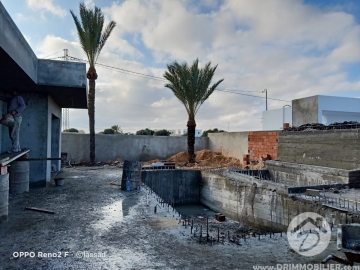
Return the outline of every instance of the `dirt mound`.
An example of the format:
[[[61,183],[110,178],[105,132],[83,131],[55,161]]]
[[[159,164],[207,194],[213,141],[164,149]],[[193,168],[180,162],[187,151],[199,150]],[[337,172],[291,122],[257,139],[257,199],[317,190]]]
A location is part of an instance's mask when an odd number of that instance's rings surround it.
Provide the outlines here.
[[[196,163],[201,166],[229,166],[240,167],[242,166],[241,161],[237,159],[232,157],[226,157],[221,154],[222,153],[217,152],[213,152],[209,150],[203,150],[195,152],[196,157],[195,158]],[[182,166],[186,164],[188,160],[188,156],[187,152],[181,152],[177,154],[169,157],[166,159],[171,162],[175,162],[178,165]]]
[[[188,156],[187,152],[179,152],[178,154],[168,157],[166,160],[170,162],[181,163],[186,163],[188,159]]]

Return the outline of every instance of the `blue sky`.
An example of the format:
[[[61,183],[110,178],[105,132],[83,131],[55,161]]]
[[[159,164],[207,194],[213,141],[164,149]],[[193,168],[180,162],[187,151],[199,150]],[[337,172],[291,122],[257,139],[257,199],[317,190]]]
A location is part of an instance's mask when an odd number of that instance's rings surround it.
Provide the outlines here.
[[[269,1],[257,0],[166,0],[126,0],[122,1],[100,0],[86,0],[89,7],[96,5],[102,8],[107,20],[115,20],[117,24],[98,61],[100,63],[161,77],[168,63],[175,60],[192,62],[197,56],[202,64],[208,61],[219,65],[214,80],[225,79],[219,88],[236,89],[241,94],[264,95],[261,91],[266,88],[271,98],[289,100],[318,94],[353,97],[359,97],[360,83],[360,2],[339,0],[273,0]],[[184,108],[164,86],[162,82],[132,76],[98,67],[96,111],[96,132],[115,124],[120,125],[124,131],[135,131],[142,128],[154,128],[181,129],[185,128],[187,118]],[[71,0],[1,0],[3,4],[37,55],[43,57],[56,53],[49,58],[62,56],[62,49],[67,48],[73,57],[86,58],[78,43],[76,32],[69,9],[78,14],[78,2]],[[265,99],[220,92],[216,92],[204,104],[197,116],[197,127],[203,130],[216,127],[232,131],[261,129],[261,114],[265,107]],[[88,131],[88,118],[85,110],[70,110],[70,126]],[[269,109],[277,109],[288,103],[269,99]]]

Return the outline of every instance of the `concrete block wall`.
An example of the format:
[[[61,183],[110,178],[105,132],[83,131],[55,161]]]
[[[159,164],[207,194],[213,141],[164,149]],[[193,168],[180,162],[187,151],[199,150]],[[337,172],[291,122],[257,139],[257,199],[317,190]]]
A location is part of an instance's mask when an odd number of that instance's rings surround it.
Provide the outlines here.
[[[277,158],[278,140],[279,132],[273,131],[271,132],[249,132],[248,137],[248,151],[249,159],[252,160],[257,160],[260,158],[265,158],[268,156],[273,160]]]
[[[279,135],[278,152],[277,159],[286,162],[303,164],[335,168],[348,170],[352,170],[360,168],[360,139],[359,130],[330,130],[322,131],[315,130],[313,131],[291,132],[280,132]]]

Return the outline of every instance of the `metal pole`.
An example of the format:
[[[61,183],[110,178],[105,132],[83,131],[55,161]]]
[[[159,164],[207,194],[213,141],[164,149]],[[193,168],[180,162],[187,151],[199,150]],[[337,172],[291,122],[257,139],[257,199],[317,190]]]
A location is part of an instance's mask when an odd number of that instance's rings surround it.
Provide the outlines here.
[[[266,112],[268,110],[267,99],[268,99],[267,96],[267,89],[264,89],[262,92],[264,93],[265,91],[266,103]]]

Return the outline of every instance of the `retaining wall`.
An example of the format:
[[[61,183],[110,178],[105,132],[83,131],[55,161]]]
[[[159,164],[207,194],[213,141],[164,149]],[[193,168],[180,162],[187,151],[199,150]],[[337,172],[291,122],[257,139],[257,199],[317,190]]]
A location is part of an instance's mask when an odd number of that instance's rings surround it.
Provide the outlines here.
[[[345,224],[351,222],[360,222],[359,216],[350,214],[346,211],[336,210],[327,207],[318,202],[312,202],[289,196],[285,185],[274,183],[267,181],[261,181],[249,176],[231,173],[224,173],[221,175],[203,171],[200,190],[200,202],[215,211],[220,212],[230,218],[256,227],[278,231],[286,230],[290,221],[296,216],[301,213],[308,212],[315,212],[332,221],[331,214],[335,215],[335,224]]]
[[[200,191],[200,186],[201,172],[194,170],[160,170],[156,171],[142,171],[141,176],[142,182],[148,186],[165,201],[170,203],[173,202],[177,205],[188,204],[195,204],[199,203]]]
[[[291,186],[316,186],[320,185],[343,184],[352,184],[360,182],[360,170],[348,170],[324,167],[309,165],[300,164],[269,160],[265,162],[265,167],[269,170],[270,180]]]

